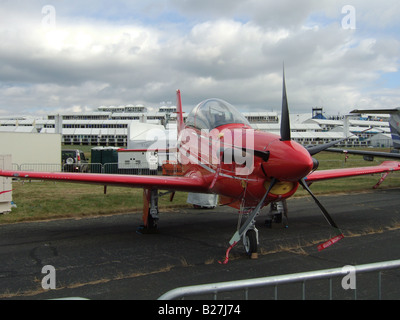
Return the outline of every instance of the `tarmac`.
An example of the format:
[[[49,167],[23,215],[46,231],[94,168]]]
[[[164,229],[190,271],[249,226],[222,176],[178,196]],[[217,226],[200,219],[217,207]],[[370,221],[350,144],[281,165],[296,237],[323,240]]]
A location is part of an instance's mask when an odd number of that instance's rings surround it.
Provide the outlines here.
[[[269,208],[264,208],[257,220],[260,241],[257,259],[249,259],[241,244],[232,249],[229,262],[222,265],[230,239],[236,230],[238,215],[234,209],[227,207],[218,207],[214,209],[170,209],[166,212],[160,212],[159,230],[157,234],[141,234],[136,231],[141,222],[141,214],[137,213],[77,219],[68,219],[14,224],[0,226],[0,300],[36,300],[78,297],[93,300],[155,300],[168,291],[178,287],[287,274],[400,259],[400,189],[378,189],[355,194],[345,194],[329,196],[318,196],[346,237],[323,251],[317,251],[317,245],[335,235],[311,197],[288,199],[289,215],[288,227],[284,224],[274,224],[268,229],[264,224]],[[400,271],[390,271],[383,279],[382,299],[399,299]],[[377,299],[377,281],[371,275],[365,282],[357,280],[357,299]],[[328,299],[327,282],[307,286],[307,299]],[[42,285],[47,273],[42,271],[44,266],[54,266],[55,288],[44,290]],[[280,289],[279,299],[301,299],[301,287]],[[272,293],[257,289],[248,293],[250,300],[273,299]],[[355,294],[343,290],[338,284],[333,297],[339,299],[353,299]],[[241,299],[243,294],[227,293],[220,299],[231,300]],[[207,300],[213,297],[199,297]]]

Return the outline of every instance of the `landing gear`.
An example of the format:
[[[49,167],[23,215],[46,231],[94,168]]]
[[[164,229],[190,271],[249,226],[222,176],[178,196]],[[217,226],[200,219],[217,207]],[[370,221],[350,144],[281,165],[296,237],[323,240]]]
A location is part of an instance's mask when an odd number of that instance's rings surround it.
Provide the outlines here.
[[[144,223],[145,224],[138,228],[138,232],[142,234],[147,233],[145,234],[152,233],[157,233],[157,225],[159,217],[158,216],[159,212],[158,205],[158,189],[143,189],[143,216],[142,218]]]
[[[218,262],[221,264],[227,264],[229,260],[229,254],[233,247],[235,247],[241,239],[243,241],[244,247],[247,254],[251,259],[257,259],[258,257],[257,251],[258,245],[258,231],[255,227],[255,217],[259,214],[260,206],[255,207],[248,216],[246,220],[243,225],[241,225],[241,220],[243,213],[239,213],[238,229],[233,236],[229,242],[230,245],[226,252],[225,259],[223,262]]]
[[[148,210],[150,210],[147,221],[147,225],[146,227],[149,231],[151,230],[155,231],[157,230],[158,222],[158,217],[156,218],[154,218],[151,212],[151,209]],[[157,212],[157,217],[158,215],[158,210]]]
[[[259,213],[266,199],[268,194],[271,190],[277,181],[275,178],[272,178],[269,187],[263,197],[259,202],[254,208],[250,208],[248,216],[243,225],[239,228],[240,224],[241,214],[247,210],[242,203],[239,215],[238,229],[233,236],[229,242],[230,246],[226,252],[225,261],[220,263],[226,264],[228,262],[230,250],[241,240],[243,240],[246,252],[251,258],[255,259],[257,258],[258,236],[258,232],[255,226],[255,218]]]
[[[270,204],[270,210],[265,221],[265,225],[268,229],[272,227],[272,223],[283,223],[283,215],[285,218],[285,227],[289,226],[288,225],[288,221],[287,212],[288,212],[286,200],[281,200],[283,201],[274,202]]]
[[[257,258],[258,242],[258,232],[256,228],[248,230],[243,238],[243,244],[247,255],[254,259]]]

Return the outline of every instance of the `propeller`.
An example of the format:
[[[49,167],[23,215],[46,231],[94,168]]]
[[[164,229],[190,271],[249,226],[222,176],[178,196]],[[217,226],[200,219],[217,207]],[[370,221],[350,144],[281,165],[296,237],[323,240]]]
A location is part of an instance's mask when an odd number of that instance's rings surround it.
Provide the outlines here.
[[[315,196],[310,189],[304,178],[299,180],[300,185],[308,192],[320,209],[325,218],[331,227],[332,227],[336,230],[337,234],[335,237],[322,244],[318,246],[318,250],[322,250],[331,245],[335,243],[344,237],[342,232],[331,217],[326,209],[321,203]],[[285,79],[285,71],[283,67],[283,81],[282,104],[281,126],[280,130],[281,136],[281,141],[287,141],[291,140],[291,133],[290,126],[289,111],[287,99]],[[346,139],[347,138],[314,147],[307,149],[311,156],[316,154]],[[319,164],[317,159],[313,158],[313,170],[316,170]]]

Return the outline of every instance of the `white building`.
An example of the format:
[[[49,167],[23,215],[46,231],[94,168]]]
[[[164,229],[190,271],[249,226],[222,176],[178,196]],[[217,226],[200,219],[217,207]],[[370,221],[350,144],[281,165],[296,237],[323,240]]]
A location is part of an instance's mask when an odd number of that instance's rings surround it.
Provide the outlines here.
[[[46,170],[48,165],[61,164],[61,135],[57,134],[22,133],[20,132],[0,132],[0,146],[1,154],[10,154],[12,157],[12,163],[20,167],[16,169],[26,170],[30,170],[33,165],[41,164]],[[60,168],[54,168],[52,169],[60,170]]]
[[[63,114],[59,116],[50,114],[46,119],[39,119],[19,117],[6,117],[0,118],[0,132],[55,133],[57,119],[62,118],[61,132],[63,144],[70,145],[117,146],[121,147],[128,146],[131,134],[128,130],[129,124],[145,123],[167,127],[172,124],[176,123],[176,106],[161,107],[158,111],[151,111],[143,105],[129,105],[125,106],[98,107],[98,111],[92,112]],[[371,138],[379,133],[390,134],[388,118],[372,117],[355,118],[347,115],[340,120],[322,119],[312,118],[312,113],[307,114],[291,114],[291,122],[292,138],[303,145],[316,144],[321,144],[351,136],[342,146],[365,146],[372,144]],[[280,115],[275,112],[247,112],[243,113],[255,129],[280,135]]]
[[[375,135],[368,139],[369,143],[369,145],[373,147],[384,148],[388,148],[393,147],[393,142],[391,134],[381,133],[379,133]]]

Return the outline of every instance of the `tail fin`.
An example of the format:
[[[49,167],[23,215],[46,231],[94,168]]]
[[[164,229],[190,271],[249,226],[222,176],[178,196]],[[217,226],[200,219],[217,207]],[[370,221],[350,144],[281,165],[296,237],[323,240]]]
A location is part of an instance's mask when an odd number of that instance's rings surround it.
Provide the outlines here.
[[[392,137],[393,143],[393,147],[396,149],[400,149],[400,116],[399,112],[397,113],[392,113],[390,116],[390,118],[389,123]]]
[[[365,113],[366,114],[390,114],[389,123],[390,128],[393,142],[393,147],[396,149],[400,149],[400,108],[396,108],[392,109],[384,109],[362,110],[354,110],[349,113],[361,114]]]
[[[177,132],[179,137],[179,134],[183,128],[184,127],[183,114],[182,106],[181,95],[180,90],[177,90]]]

